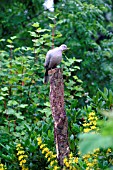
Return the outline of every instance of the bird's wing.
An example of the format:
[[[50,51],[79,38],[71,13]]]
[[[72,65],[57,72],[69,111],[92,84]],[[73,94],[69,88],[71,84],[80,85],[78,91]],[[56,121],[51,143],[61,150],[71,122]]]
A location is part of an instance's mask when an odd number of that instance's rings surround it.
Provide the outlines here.
[[[51,52],[49,50],[46,55],[45,62],[44,64],[45,68],[48,68],[50,62],[51,56]]]

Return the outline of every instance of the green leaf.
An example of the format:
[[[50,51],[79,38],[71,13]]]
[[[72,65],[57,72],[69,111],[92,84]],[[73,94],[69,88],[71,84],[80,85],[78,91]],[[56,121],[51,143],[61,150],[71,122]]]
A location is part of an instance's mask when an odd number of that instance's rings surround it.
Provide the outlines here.
[[[78,78],[77,76],[73,76],[73,77],[76,81]]]
[[[79,62],[83,61],[81,60],[83,59],[77,59],[74,61]]]
[[[44,109],[43,108],[43,113],[45,113],[48,118],[52,113],[51,114],[51,109],[47,107]]]
[[[4,39],[0,39],[0,42],[4,42],[6,40]]]
[[[37,22],[32,25],[32,26],[37,28],[38,26],[39,28],[39,23]]]
[[[6,45],[7,47],[12,49],[13,48],[15,47],[12,45]]]
[[[17,38],[17,36],[12,36],[11,39],[13,40]]]
[[[5,112],[7,113],[5,114],[11,115],[15,115],[15,110],[11,108],[8,108]]]
[[[24,115],[23,117],[21,112],[16,113],[14,114],[17,118],[18,119],[24,120],[22,119],[24,119]]]
[[[74,139],[74,135],[73,134],[70,136],[70,140],[73,140]]]
[[[50,107],[50,102],[47,102],[43,105]]]
[[[20,104],[19,107],[21,108],[25,108],[29,105],[27,104]]]
[[[106,93],[103,93],[99,88],[99,91],[105,101],[109,101],[108,100]]]
[[[39,28],[35,31],[39,33],[40,33],[48,31],[51,31],[47,29],[43,29]]]
[[[12,161],[12,157],[8,155],[2,154],[1,157],[6,160],[11,161]]]
[[[112,105],[113,99],[113,93],[110,89],[109,92],[109,100]]]
[[[78,66],[74,66],[74,68],[80,70],[80,67]]]
[[[9,100],[7,105],[10,106],[14,105],[18,105],[18,102],[14,100]]]
[[[0,100],[3,100],[5,98],[2,96],[0,96]]]
[[[107,97],[108,93],[108,89],[104,87],[104,93]]]
[[[33,37],[37,37],[37,34],[34,32],[29,31],[31,36]]]
[[[8,88],[6,87],[0,89],[3,91],[8,91]]]
[[[12,40],[8,39],[7,42],[11,44],[13,43]]]
[[[80,128],[78,124],[77,123],[73,123],[72,128],[72,130],[76,133],[80,132]]]

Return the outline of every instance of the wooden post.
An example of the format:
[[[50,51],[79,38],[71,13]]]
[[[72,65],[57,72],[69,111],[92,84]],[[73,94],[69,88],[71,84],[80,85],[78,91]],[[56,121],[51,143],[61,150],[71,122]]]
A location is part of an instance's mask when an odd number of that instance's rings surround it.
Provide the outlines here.
[[[54,69],[49,71],[49,76],[51,73],[50,80],[50,101],[52,113],[53,118],[54,122],[54,137],[56,145],[57,158],[60,166],[63,167],[63,161],[64,157],[68,156],[70,151],[69,149],[68,138],[68,123],[65,110],[64,109],[64,88],[62,72],[60,68],[56,68]]]

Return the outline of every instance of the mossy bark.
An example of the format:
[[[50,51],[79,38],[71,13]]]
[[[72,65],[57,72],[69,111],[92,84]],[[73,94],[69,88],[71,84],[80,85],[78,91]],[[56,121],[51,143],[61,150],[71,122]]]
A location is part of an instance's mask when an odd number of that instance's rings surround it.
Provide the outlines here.
[[[64,86],[62,72],[60,68],[57,68],[49,71],[49,76],[51,73],[50,80],[50,101],[52,113],[53,118],[54,122],[54,135],[56,146],[57,158],[60,166],[63,166],[63,160],[65,156],[68,156],[69,152],[68,135],[68,123],[65,110],[64,107]]]

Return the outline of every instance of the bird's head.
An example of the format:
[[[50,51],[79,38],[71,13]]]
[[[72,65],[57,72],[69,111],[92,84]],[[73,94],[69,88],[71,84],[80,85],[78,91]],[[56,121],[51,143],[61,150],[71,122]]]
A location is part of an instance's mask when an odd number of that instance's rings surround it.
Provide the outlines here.
[[[63,43],[60,47],[61,50],[64,51],[68,49],[66,45],[64,44]]]

